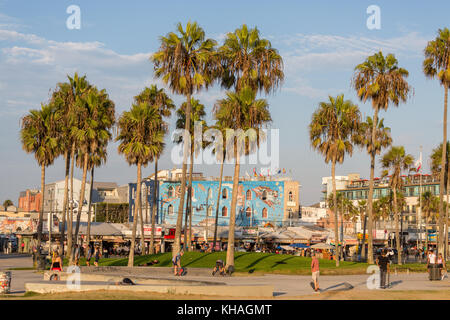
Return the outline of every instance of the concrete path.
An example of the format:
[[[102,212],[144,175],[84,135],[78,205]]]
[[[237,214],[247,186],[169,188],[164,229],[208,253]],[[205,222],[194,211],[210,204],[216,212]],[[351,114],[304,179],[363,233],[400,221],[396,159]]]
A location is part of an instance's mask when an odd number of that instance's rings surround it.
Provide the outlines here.
[[[255,275],[226,277],[218,276],[214,277],[210,275],[210,271],[205,270],[201,272],[189,272],[194,270],[188,269],[188,275],[181,277],[174,277],[169,268],[149,268],[138,270],[135,277],[140,278],[171,279],[180,281],[187,280],[194,281],[219,282],[224,283],[230,286],[250,286],[254,285],[274,287],[274,296],[281,298],[286,297],[298,296],[311,294],[313,291],[310,285],[311,280],[311,276],[272,275],[256,276]],[[390,279],[393,288],[386,290],[450,290],[450,282],[448,278],[443,281],[429,281],[427,273],[411,273],[409,274],[391,274]],[[370,275],[365,275],[325,276],[320,276],[319,283],[322,291],[334,292],[344,290],[370,290],[367,286],[367,280]],[[12,294],[23,294],[25,291],[25,283],[30,282],[43,282],[43,273],[36,273],[31,270],[14,270],[12,273]],[[0,255],[0,271],[10,268],[27,267],[32,267],[32,259],[30,256],[16,255]],[[93,268],[86,273],[93,274],[104,274],[120,276],[128,276],[133,279],[133,276],[127,272],[119,273],[119,269],[111,270],[94,270]]]

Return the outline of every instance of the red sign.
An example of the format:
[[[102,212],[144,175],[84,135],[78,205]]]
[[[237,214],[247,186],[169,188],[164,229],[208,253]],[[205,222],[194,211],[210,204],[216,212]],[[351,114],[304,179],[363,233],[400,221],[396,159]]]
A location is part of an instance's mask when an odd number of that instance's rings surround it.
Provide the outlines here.
[[[170,228],[169,230],[168,228],[168,232],[167,230],[164,236],[164,239],[174,239],[175,237],[175,230],[177,229],[173,228]]]

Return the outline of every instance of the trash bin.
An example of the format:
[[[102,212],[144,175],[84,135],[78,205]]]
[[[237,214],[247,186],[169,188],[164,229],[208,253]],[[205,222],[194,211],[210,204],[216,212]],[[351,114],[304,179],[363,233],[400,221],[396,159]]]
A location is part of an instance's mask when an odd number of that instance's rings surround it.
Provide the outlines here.
[[[39,254],[37,258],[37,270],[45,270],[46,268],[47,263],[46,256],[45,254]]]
[[[5,271],[7,272],[0,272],[0,293],[4,294],[8,294],[10,293],[11,283],[11,272],[9,271]]]
[[[435,280],[437,281],[441,280],[440,269],[438,264],[431,264],[429,267],[429,280],[431,281]]]

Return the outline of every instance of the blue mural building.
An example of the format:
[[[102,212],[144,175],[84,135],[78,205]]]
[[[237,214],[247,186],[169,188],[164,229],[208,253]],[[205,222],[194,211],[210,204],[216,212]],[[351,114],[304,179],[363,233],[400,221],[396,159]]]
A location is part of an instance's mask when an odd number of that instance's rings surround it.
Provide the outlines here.
[[[298,219],[299,209],[299,183],[295,181],[283,180],[272,181],[250,180],[239,181],[237,202],[236,225],[245,227],[270,225],[280,226],[290,219]],[[231,211],[232,181],[222,181],[222,190],[219,191],[219,181],[214,180],[199,179],[192,181],[192,225],[210,224],[215,222],[218,193],[220,196],[218,218],[218,224],[223,227],[228,225]],[[175,225],[177,218],[180,199],[181,187],[180,180],[168,180],[158,181],[157,215],[157,224]],[[142,201],[143,209],[151,212],[154,180],[147,179],[143,181],[142,196],[147,198]],[[133,220],[136,191],[136,183],[129,183],[129,204],[129,217],[132,222]]]

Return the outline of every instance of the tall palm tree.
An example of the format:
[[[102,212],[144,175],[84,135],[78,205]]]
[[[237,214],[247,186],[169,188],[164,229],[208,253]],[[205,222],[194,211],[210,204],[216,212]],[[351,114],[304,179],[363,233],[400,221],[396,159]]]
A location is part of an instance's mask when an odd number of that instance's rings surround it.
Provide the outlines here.
[[[73,77],[67,76],[69,82],[61,88],[62,94],[62,99],[65,105],[63,110],[67,120],[62,125],[63,131],[61,132],[66,138],[66,148],[70,150],[70,155],[66,161],[65,201],[64,207],[66,208],[67,216],[67,252],[69,261],[72,261],[73,228],[74,197],[73,178],[74,172],[75,156],[77,149],[76,140],[73,133],[77,127],[79,119],[77,112],[77,104],[80,99],[85,96],[91,87],[85,76],[80,77],[76,72]],[[69,202],[68,188],[69,172],[70,174],[70,200]],[[69,164],[71,168],[67,168]]]
[[[152,55],[151,59],[154,64],[156,78],[162,78],[165,83],[168,84],[172,92],[186,96],[186,111],[187,117],[185,130],[189,132],[190,117],[191,111],[191,100],[192,94],[199,91],[204,88],[208,88],[212,83],[218,72],[218,60],[215,51],[216,42],[211,39],[205,39],[205,32],[196,22],[192,23],[188,22],[184,30],[180,22],[177,25],[177,33],[171,32],[164,37],[160,37],[160,47],[158,51]],[[186,182],[187,160],[189,150],[188,145],[184,143],[180,199],[177,220],[174,244],[172,254],[175,256],[180,250],[182,221],[186,187]]]
[[[100,91],[95,87],[91,87],[85,96],[77,99],[76,110],[78,117],[77,126],[72,129],[73,135],[79,149],[79,153],[83,154],[83,159],[78,163],[83,172],[79,200],[75,233],[75,240],[77,241],[82,210],[85,197],[85,191],[87,174],[89,163],[89,155],[97,151],[98,147],[107,145],[112,136],[111,130],[115,122],[115,109],[114,102],[110,100],[108,95],[104,89]]]
[[[446,149],[446,159],[444,173],[444,183],[446,186],[446,202],[444,203],[445,207],[444,232],[445,244],[448,244],[448,215],[449,207],[450,206],[446,205],[449,201],[450,183],[450,179],[448,179],[450,172],[450,168],[449,164],[450,160],[450,142],[447,140]],[[432,174],[436,176],[440,176],[441,172],[442,155],[443,149],[443,144],[441,143],[438,147],[434,148],[430,157],[431,163],[431,170]],[[448,253],[448,245],[446,245],[444,249],[445,251],[444,257],[447,257]]]
[[[360,215],[360,219],[362,226],[363,232],[362,237],[362,241],[359,249],[358,252],[360,252],[362,258],[364,259],[365,255],[365,243],[366,227],[367,207],[367,200],[359,200],[357,206]]]
[[[161,117],[156,108],[150,107],[144,103],[138,104],[133,104],[130,111],[123,112],[118,122],[118,128],[119,132],[116,141],[120,141],[118,152],[124,155],[129,165],[137,165],[137,185],[134,212],[132,238],[129,255],[128,266],[133,268],[134,264],[134,257],[136,234],[136,230],[138,218],[138,210],[141,205],[141,167],[146,165],[161,153],[161,147],[164,143],[164,134],[160,129]]]
[[[431,191],[427,191],[422,194],[421,199],[421,208],[424,213],[425,229],[426,230],[425,235],[425,247],[428,248],[428,223],[436,216],[432,213],[434,213],[439,210],[439,206],[440,205],[436,206],[437,200],[436,202],[437,198]]]
[[[444,104],[443,127],[443,149],[441,161],[440,183],[439,224],[439,240],[438,251],[445,254],[444,239],[444,206],[443,199],[445,170],[447,141],[447,118],[448,96],[448,90],[450,86],[450,31],[448,28],[438,29],[438,34],[436,38],[428,43],[424,51],[425,59],[423,63],[423,70],[425,75],[430,78],[434,78],[437,77],[444,89]]]
[[[387,110],[390,104],[398,106],[400,102],[406,102],[411,89],[405,78],[409,75],[408,70],[398,67],[398,61],[392,53],[384,56],[381,51],[369,57],[362,63],[355,67],[355,73],[352,80],[353,86],[360,100],[364,102],[370,100],[374,111],[371,143],[377,141],[376,136],[378,120],[378,112],[381,110]],[[376,148],[372,148],[370,153],[371,161],[368,201],[368,263],[374,264],[373,256],[372,221],[373,221],[372,210],[374,183],[374,174],[375,166]]]
[[[268,93],[279,87],[283,81],[284,77],[282,56],[272,47],[270,42],[266,39],[260,38],[260,33],[257,27],[250,29],[245,24],[233,32],[227,34],[223,45],[218,49],[221,59],[222,67],[221,82],[222,86],[228,89],[234,87],[235,91],[239,91],[246,86],[250,86],[255,91],[263,91]]]
[[[226,130],[229,127],[222,121],[218,120],[211,128],[215,130],[218,135],[214,140],[214,145],[213,154],[215,154],[216,158],[220,163],[220,170],[219,185],[217,197],[217,202],[216,207],[214,229],[213,248],[214,252],[216,247],[217,241],[218,223],[218,219],[220,204],[220,200],[222,193],[222,188],[223,172],[225,160],[227,156],[225,144]]]
[[[402,265],[402,248],[400,247],[399,224],[399,216],[400,214],[397,199],[397,193],[402,191],[404,181],[401,175],[402,171],[409,170],[413,164],[414,159],[412,155],[406,154],[403,146],[399,146],[397,147],[393,146],[383,157],[381,160],[382,167],[384,170],[382,176],[384,177],[388,176],[390,170],[389,184],[393,194],[393,202],[396,239],[396,248],[398,252],[398,263]]]
[[[24,151],[28,153],[33,153],[41,169],[41,206],[39,211],[37,248],[40,249],[42,238],[42,230],[45,194],[45,168],[52,164],[61,151],[58,142],[58,125],[60,114],[56,110],[55,105],[50,104],[46,105],[42,105],[40,110],[30,110],[28,114],[22,118],[20,137]]]
[[[192,206],[192,178],[194,159],[204,147],[203,143],[198,145],[198,141],[195,141],[195,135],[191,135],[190,143],[190,163],[188,185],[188,196],[185,213],[184,244],[184,249],[189,250],[191,243]],[[201,125],[203,132],[207,130],[207,125],[204,119],[206,115],[204,105],[200,103],[200,101],[194,98],[191,98],[190,132],[194,132],[194,127],[196,124]],[[185,101],[176,112],[177,116],[176,127],[178,129],[182,129],[186,127],[186,111],[187,105]],[[183,137],[180,137],[174,142],[179,143],[183,143]],[[188,226],[188,216],[189,218],[189,229]]]
[[[175,109],[175,105],[170,97],[166,93],[164,89],[160,89],[155,85],[151,85],[150,87],[146,87],[139,95],[135,96],[135,100],[137,104],[143,103],[156,108],[161,118],[160,130],[162,130],[165,135],[168,126],[164,119],[165,118],[170,118],[173,109]],[[154,254],[154,239],[156,218],[157,204],[158,173],[158,159],[161,155],[164,149],[164,145],[161,145],[160,153],[156,154],[154,161],[155,171],[152,201],[152,205],[151,222],[152,228],[149,252],[150,254]]]
[[[215,119],[227,124],[230,129],[234,130],[234,134],[226,137],[227,148],[233,150],[226,152],[234,157],[235,161],[231,206],[231,211],[229,221],[229,228],[227,252],[226,265],[227,269],[234,264],[235,229],[238,188],[241,156],[253,153],[259,144],[260,129],[272,121],[268,107],[268,102],[264,99],[256,99],[256,92],[249,87],[244,87],[238,92],[227,92],[227,97],[218,101],[215,107],[214,114]]]
[[[311,146],[325,157],[325,163],[331,162],[332,185],[333,191],[333,203],[337,203],[337,197],[335,173],[336,163],[343,163],[346,154],[352,155],[353,150],[353,146],[352,142],[359,129],[361,115],[358,106],[354,104],[349,100],[344,100],[344,94],[335,97],[329,96],[329,102],[321,102],[317,110],[313,113],[311,122],[309,126],[309,131]],[[339,266],[339,259],[340,253],[339,244],[338,221],[338,214],[335,210],[334,214],[335,220],[335,242],[337,255],[336,266]]]

